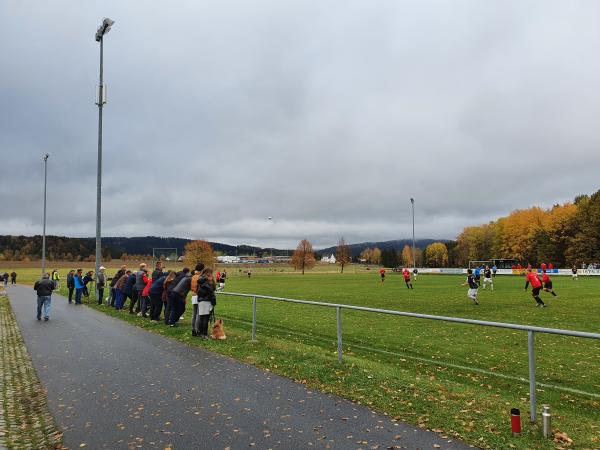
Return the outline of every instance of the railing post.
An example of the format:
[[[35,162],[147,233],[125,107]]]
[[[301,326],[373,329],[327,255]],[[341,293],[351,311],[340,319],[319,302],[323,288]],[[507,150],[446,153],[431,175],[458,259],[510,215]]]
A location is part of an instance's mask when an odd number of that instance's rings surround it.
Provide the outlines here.
[[[342,332],[341,311],[341,307],[336,307],[337,325],[337,344],[338,362],[341,363],[342,361]]]
[[[530,419],[531,423],[536,423],[536,392],[535,369],[535,364],[534,341],[534,331],[528,331],[528,346],[529,368],[529,373],[530,407]]]
[[[252,342],[256,341],[256,321],[257,317],[256,310],[256,296],[253,297],[252,312]]]

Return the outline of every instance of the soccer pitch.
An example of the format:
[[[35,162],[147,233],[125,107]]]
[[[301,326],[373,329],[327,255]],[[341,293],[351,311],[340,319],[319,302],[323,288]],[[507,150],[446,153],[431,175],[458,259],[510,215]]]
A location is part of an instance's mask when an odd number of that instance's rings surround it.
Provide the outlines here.
[[[182,328],[173,329],[103,307],[94,307],[152,331],[195,345],[200,345],[291,378],[315,388],[345,397],[421,427],[437,430],[449,437],[459,437],[476,446],[492,448],[554,448],[563,444],[540,438],[540,426],[529,425],[527,336],[525,332],[352,311],[342,312],[344,362],[338,365],[336,353],[336,311],[331,308],[257,300],[257,343],[250,343],[252,315],[251,299],[218,295],[216,315],[224,319],[228,340],[223,342],[202,342],[191,337],[189,332],[190,306],[188,302]],[[383,285],[375,270],[349,274],[321,273],[293,274],[254,270],[251,278],[229,266],[226,292],[249,293],[474,319],[594,332],[600,331],[600,278],[553,277],[557,299],[543,292],[542,297],[549,308],[537,309],[529,291],[524,290],[524,277],[497,276],[494,291],[479,289],[479,307],[466,297],[465,277],[449,275],[419,275],[412,290],[406,289],[401,275],[389,272]],[[538,414],[542,404],[550,404],[553,415],[553,431],[566,433],[578,448],[600,448],[600,341],[536,334],[536,369]],[[514,439],[510,433],[510,408],[521,408],[524,435]]]

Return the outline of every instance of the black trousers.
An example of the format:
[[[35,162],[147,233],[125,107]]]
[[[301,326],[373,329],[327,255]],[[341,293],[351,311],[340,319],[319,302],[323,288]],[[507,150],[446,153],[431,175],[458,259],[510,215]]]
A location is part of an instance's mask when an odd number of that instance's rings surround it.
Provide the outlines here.
[[[163,304],[162,299],[160,294],[155,294],[150,296],[150,319],[156,321],[160,320],[160,316],[162,311]]]
[[[68,287],[68,302],[71,303],[72,303],[74,290],[74,287]]]
[[[116,299],[116,289],[113,287],[111,287],[110,290],[110,306],[113,307],[114,307]]]
[[[139,305],[137,291],[133,289],[130,296],[131,301],[130,302],[129,312],[134,314],[134,309],[135,307],[135,312],[139,312]]]
[[[168,296],[171,304],[171,308],[169,318],[169,324],[173,325],[177,323],[179,319],[185,310],[185,299],[181,296],[173,292]]]
[[[97,288],[98,293],[97,304],[101,305],[103,302],[104,288],[102,287],[98,287],[100,288]]]
[[[200,315],[199,318],[200,323],[199,327],[199,331],[200,335],[204,336],[208,336],[208,331],[209,319],[210,315]]]

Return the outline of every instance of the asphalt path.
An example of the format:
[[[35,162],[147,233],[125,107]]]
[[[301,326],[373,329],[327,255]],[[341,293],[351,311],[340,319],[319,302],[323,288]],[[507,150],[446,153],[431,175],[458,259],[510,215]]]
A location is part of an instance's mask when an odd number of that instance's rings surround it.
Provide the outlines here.
[[[319,448],[346,449],[431,448],[454,449],[472,448],[463,443],[405,424],[392,421],[388,417],[335,396],[313,391],[290,380],[197,347],[192,347],[141,329],[84,306],[69,305],[63,296],[53,295],[50,322],[36,321],[36,297],[32,287],[16,286],[8,289],[12,307],[40,380],[47,390],[49,408],[64,433],[64,445],[70,448],[113,449],[139,448],[204,449],[296,449]]]

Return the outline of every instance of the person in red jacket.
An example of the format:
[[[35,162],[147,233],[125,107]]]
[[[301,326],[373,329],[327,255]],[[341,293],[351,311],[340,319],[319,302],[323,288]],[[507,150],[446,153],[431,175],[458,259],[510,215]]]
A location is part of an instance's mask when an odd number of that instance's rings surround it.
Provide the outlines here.
[[[541,263],[540,267],[543,273],[544,272],[545,272],[547,268],[547,267],[546,263]]]
[[[540,291],[542,287],[542,283],[538,276],[537,272],[532,271],[532,268],[527,269],[525,289],[526,291],[531,283],[532,291],[532,296],[536,302],[536,306],[544,308],[546,306],[539,296]]]
[[[411,280],[411,276],[410,271],[406,268],[404,268],[402,272],[403,278],[405,282],[407,289],[413,289],[413,286]]]
[[[381,278],[381,282],[384,283],[385,279],[385,269],[383,268],[382,267],[379,271],[379,273]]]
[[[549,263],[548,268],[548,270],[552,271],[554,268],[553,264],[551,263]]]
[[[551,293],[552,295],[556,297],[558,295],[554,292],[552,282],[546,271],[543,271],[542,277],[542,281],[544,286],[544,291],[547,292]]]

